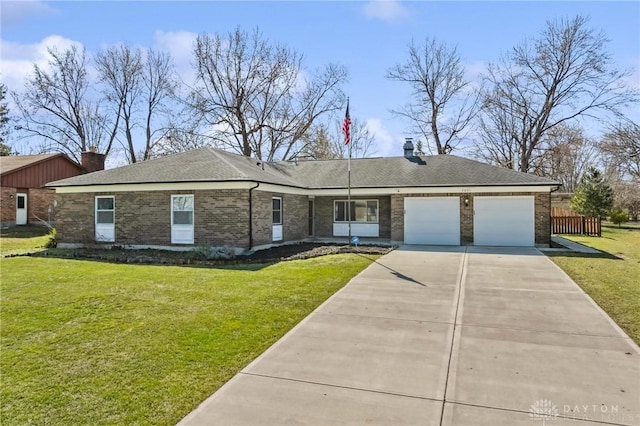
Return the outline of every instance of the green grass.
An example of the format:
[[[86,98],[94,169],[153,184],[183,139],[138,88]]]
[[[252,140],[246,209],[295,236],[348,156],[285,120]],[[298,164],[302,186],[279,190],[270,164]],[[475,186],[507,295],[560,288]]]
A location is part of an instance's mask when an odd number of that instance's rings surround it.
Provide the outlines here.
[[[621,229],[603,226],[602,237],[565,236],[563,237],[606,252],[602,255],[568,254],[556,252],[546,254],[557,264],[570,275],[572,279],[584,289],[636,343],[640,344],[640,230],[634,229]]]
[[[49,229],[45,227],[41,226],[25,225],[27,226],[17,226],[6,229],[2,229],[0,235],[0,255],[22,254],[23,253],[38,251],[46,245],[49,239],[48,235]]]
[[[173,425],[376,258],[347,254],[267,265],[246,265],[216,269],[170,266],[143,266],[48,258],[19,257],[2,259],[0,361],[2,376],[0,392],[2,425],[42,424],[53,425],[88,424],[134,424]]]

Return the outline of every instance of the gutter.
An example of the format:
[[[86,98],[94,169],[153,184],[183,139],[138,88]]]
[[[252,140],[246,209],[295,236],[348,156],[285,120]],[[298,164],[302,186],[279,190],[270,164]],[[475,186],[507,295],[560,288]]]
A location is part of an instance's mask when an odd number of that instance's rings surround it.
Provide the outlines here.
[[[260,186],[260,182],[256,182],[256,186],[249,188],[249,228],[249,250],[252,250],[253,246],[252,225],[253,208],[252,207],[252,191]]]

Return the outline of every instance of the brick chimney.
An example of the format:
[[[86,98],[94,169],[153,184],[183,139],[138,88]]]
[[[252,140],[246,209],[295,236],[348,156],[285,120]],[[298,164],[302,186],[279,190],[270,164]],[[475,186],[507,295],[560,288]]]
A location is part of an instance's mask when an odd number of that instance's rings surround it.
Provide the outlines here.
[[[105,161],[106,155],[97,153],[95,146],[90,146],[88,152],[81,152],[81,164],[84,169],[84,173],[89,173],[97,171],[104,170]]]
[[[407,137],[409,138],[405,138],[405,143],[403,147],[404,151],[404,157],[407,158],[413,158],[414,156],[414,146],[411,138]]]

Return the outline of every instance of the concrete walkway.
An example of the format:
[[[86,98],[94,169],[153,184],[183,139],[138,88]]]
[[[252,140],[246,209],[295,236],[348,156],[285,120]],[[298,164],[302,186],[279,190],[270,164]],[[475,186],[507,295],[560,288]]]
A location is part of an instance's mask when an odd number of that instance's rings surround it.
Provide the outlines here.
[[[599,424],[640,425],[640,349],[558,268],[536,249],[453,247],[406,247],[381,257],[181,421],[179,425],[492,425],[594,425]]]
[[[598,254],[602,253],[598,250],[584,245],[570,240],[559,236],[553,235],[551,238],[553,242],[563,246],[567,248],[568,250],[579,253],[594,254]]]

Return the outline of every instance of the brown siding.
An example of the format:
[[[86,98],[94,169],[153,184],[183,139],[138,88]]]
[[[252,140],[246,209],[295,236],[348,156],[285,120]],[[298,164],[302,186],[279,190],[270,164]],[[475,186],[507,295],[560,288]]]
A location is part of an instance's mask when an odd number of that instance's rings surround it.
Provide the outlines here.
[[[0,186],[5,187],[34,188],[41,188],[47,183],[62,179],[79,175],[82,173],[82,169],[61,155],[61,156],[52,157],[2,176]]]
[[[337,197],[323,197],[315,197],[315,236],[322,238],[329,238],[333,237],[334,203],[335,200],[346,200],[347,198],[343,196]],[[379,238],[386,239],[390,238],[391,234],[391,196],[368,196],[366,197],[352,197],[353,200],[362,199],[372,200],[377,199],[379,202]]]

